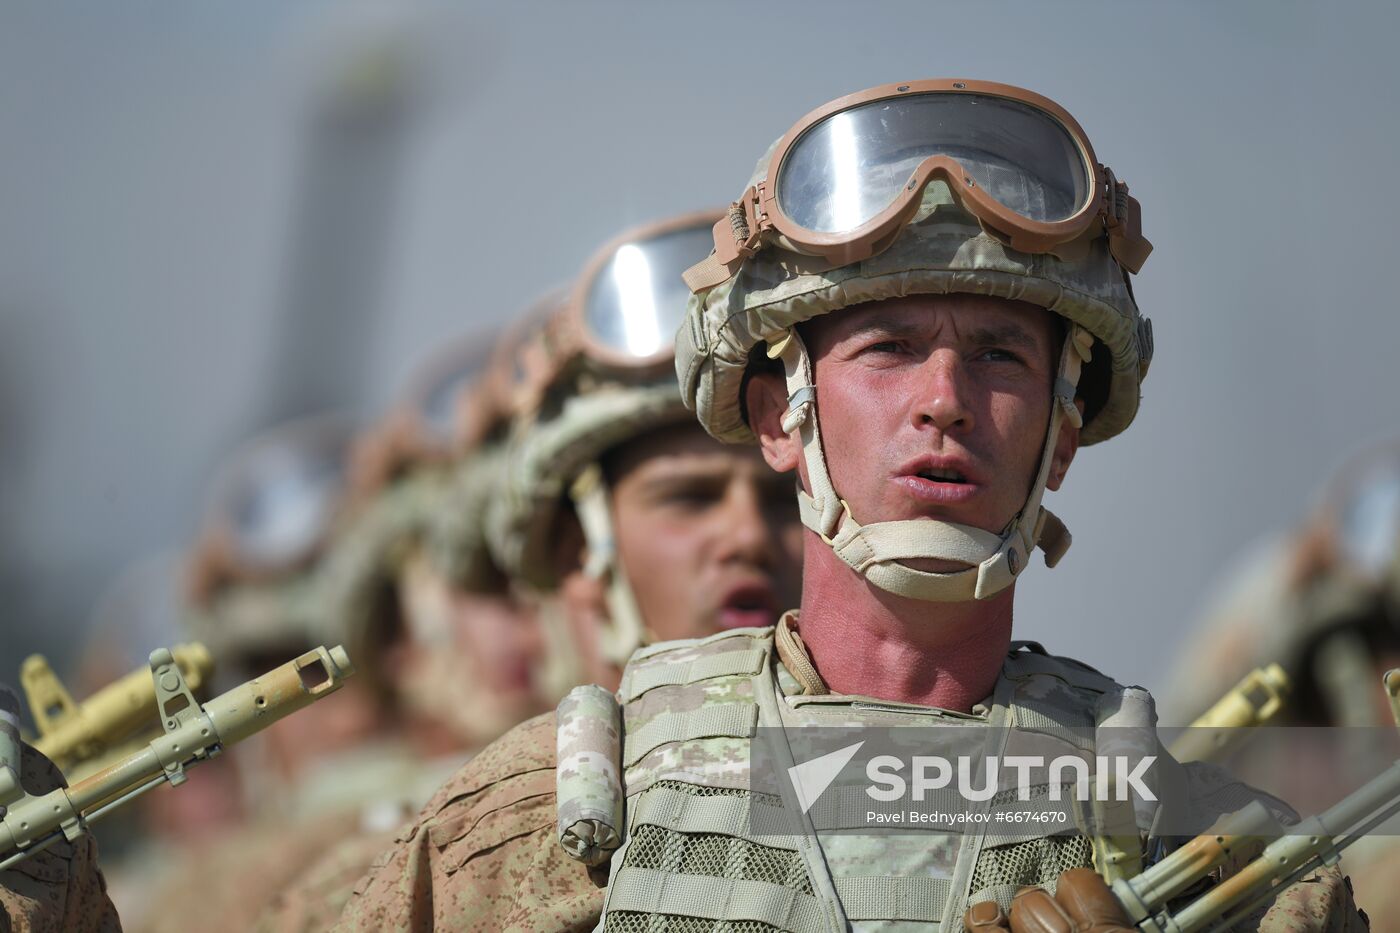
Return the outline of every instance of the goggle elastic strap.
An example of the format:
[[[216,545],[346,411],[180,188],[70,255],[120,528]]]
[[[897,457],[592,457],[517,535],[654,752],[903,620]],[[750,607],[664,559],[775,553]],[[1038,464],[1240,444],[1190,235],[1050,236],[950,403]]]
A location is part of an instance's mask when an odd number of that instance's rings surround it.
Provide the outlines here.
[[[605,580],[609,620],[600,633],[600,650],[605,660],[623,666],[635,650],[645,643],[646,631],[644,622],[634,594],[619,559],[611,521],[609,496],[600,465],[593,463],[586,467],[571,484],[569,492],[583,531],[587,547],[587,557],[583,572],[591,578]]]
[[[834,488],[824,458],[810,357],[800,337],[793,328],[768,348],[769,357],[783,359],[789,403],[782,425],[785,432],[799,431],[812,493],[798,489],[799,511],[803,524],[823,538],[843,561],[875,585],[897,595],[927,601],[962,601],[987,598],[1010,585],[1028,562],[1029,552],[1040,543],[1048,565],[1053,567],[1068,548],[1071,537],[1061,521],[1040,505],[1052,464],[1055,442],[1064,419],[1079,427],[1083,421],[1073,402],[1082,366],[1089,358],[1093,336],[1072,323],[1065,339],[1054,387],[1054,397],[1038,472],[1025,504],[1001,536],[967,525],[935,520],[904,520],[859,525]],[[913,559],[940,559],[968,565],[966,570],[941,573],[916,570],[898,562]]]

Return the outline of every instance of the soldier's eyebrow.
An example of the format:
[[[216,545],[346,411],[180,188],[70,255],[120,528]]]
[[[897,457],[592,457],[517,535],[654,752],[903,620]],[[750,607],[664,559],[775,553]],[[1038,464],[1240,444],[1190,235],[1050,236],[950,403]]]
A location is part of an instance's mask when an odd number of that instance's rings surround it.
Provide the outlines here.
[[[1040,344],[1032,333],[1018,323],[1009,321],[975,327],[965,334],[964,341],[980,346],[996,346],[1033,351],[1040,349]],[[881,338],[892,339],[914,339],[925,335],[928,331],[919,322],[893,316],[875,316],[860,323],[844,336],[840,340]]]
[[[917,337],[925,330],[915,322],[903,317],[875,315],[867,318],[841,337],[840,340],[861,339],[879,337],[896,339]]]
[[[664,489],[679,485],[708,484],[726,484],[730,478],[730,471],[727,463],[686,462],[682,460],[673,460],[662,465],[658,463],[659,469],[642,472],[638,477],[638,487],[644,489]]]
[[[1015,323],[1008,322],[1002,324],[978,327],[970,332],[967,338],[970,342],[980,346],[996,346],[1016,348],[1032,351],[1040,349],[1040,344],[1030,332]]]

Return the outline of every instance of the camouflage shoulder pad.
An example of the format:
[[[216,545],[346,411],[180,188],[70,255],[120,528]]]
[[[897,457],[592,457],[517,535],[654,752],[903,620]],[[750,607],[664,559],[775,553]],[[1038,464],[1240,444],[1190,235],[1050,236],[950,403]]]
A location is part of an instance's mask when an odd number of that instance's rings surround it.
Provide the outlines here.
[[[721,677],[752,676],[760,671],[773,647],[774,630],[771,626],[730,630],[704,638],[669,641],[635,651],[624,670],[618,695],[623,704],[630,704],[657,687],[691,685]]]
[[[1013,643],[1013,651],[1009,656],[1004,668],[1005,675],[1012,680],[1024,679],[1038,675],[1055,677],[1075,688],[1099,694],[1121,691],[1124,686],[1089,665],[1075,659],[1064,656],[1051,655],[1037,643],[1029,642]]]
[[[634,652],[628,663],[630,665],[636,662],[674,651],[706,647],[716,642],[739,637],[750,638],[771,639],[773,632],[772,626],[731,629],[701,638],[672,640],[653,644],[641,648]]]

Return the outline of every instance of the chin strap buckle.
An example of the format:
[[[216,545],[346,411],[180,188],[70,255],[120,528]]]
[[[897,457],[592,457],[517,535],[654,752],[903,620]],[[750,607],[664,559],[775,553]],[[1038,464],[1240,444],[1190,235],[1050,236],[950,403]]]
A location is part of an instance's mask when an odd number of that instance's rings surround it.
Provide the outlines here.
[[[784,415],[782,422],[782,428],[785,433],[791,433],[800,429],[810,415],[816,400],[816,387],[812,385],[806,385],[799,388],[789,396],[788,408]]]

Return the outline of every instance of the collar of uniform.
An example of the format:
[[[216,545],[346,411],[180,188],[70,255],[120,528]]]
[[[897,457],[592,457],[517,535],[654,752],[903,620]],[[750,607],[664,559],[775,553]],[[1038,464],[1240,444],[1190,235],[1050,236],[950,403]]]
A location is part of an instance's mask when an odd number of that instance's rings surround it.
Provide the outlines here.
[[[991,695],[973,706],[970,713],[940,710],[901,702],[869,697],[844,696],[834,694],[821,678],[798,632],[798,610],[789,610],[780,618],[775,628],[774,639],[779,660],[778,671],[778,685],[784,697],[825,697],[829,702],[848,703],[865,707],[879,707],[893,710],[924,711],[944,713],[956,717],[984,719],[993,704]]]

